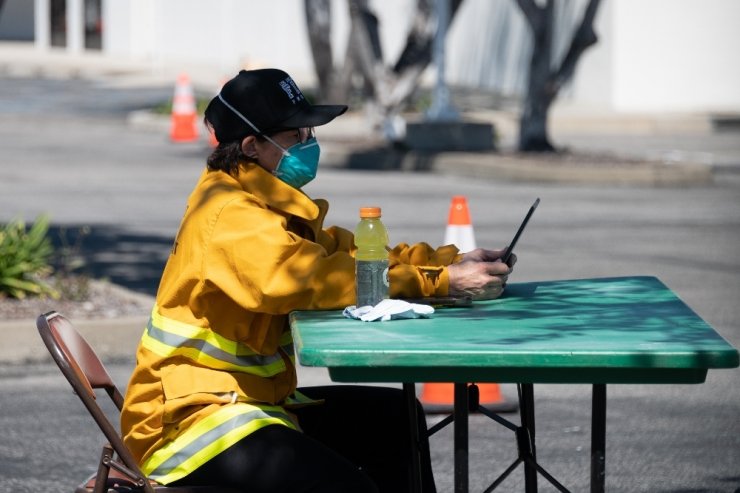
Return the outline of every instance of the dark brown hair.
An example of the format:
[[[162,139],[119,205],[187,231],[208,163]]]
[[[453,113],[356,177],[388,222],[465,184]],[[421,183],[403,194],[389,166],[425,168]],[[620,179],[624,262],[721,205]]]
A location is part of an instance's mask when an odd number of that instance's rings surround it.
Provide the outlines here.
[[[207,158],[207,166],[209,170],[220,170],[235,176],[238,174],[239,162],[251,160],[242,151],[241,145],[242,139],[222,143],[220,141],[217,146]],[[210,129],[212,124],[204,117],[204,124]],[[261,141],[265,140],[263,136],[257,134],[256,138]]]
[[[225,143],[219,143],[207,158],[207,165],[209,170],[220,170],[235,176],[238,174],[238,170],[239,162],[245,160],[246,158],[241,149],[241,142],[236,141]]]

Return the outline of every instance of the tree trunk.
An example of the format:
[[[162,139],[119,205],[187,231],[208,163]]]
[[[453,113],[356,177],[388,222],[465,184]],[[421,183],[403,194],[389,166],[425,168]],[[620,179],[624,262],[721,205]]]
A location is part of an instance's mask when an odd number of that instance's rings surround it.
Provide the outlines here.
[[[331,39],[331,0],[304,0],[304,4],[309,41],[317,79],[316,96],[317,102],[326,102],[328,94],[332,92],[335,77]]]
[[[378,100],[382,96],[386,77],[386,70],[383,64],[383,56],[379,33],[379,22],[377,17],[370,8],[367,0],[350,0],[350,9],[351,25],[350,40],[351,54],[357,68],[364,78],[366,91],[373,100]]]
[[[518,0],[520,7],[524,10],[533,33],[534,40],[530,63],[527,91],[520,119],[519,151],[550,152],[554,150],[547,134],[547,116],[552,99],[548,89],[550,78],[551,52],[553,21],[553,0],[548,0],[543,8],[537,7],[533,0]]]
[[[371,9],[368,0],[348,0],[351,19],[351,29],[344,66],[331,68],[331,76],[327,75],[327,57],[323,55],[331,50],[321,47],[330,40],[329,24],[322,24],[317,20],[320,16],[315,10],[322,9],[327,12],[329,8],[327,0],[304,0],[310,41],[320,84],[325,88],[321,92],[322,97],[328,96],[332,102],[348,101],[353,76],[360,74],[363,80],[363,94],[370,111],[373,127],[380,129],[392,129],[400,111],[418,86],[419,78],[432,60],[432,46],[437,27],[431,0],[417,0],[415,17],[404,48],[395,64],[390,68],[384,66],[382,48],[380,42],[380,28],[378,18]],[[451,0],[450,23],[461,5],[464,0]],[[384,135],[392,140],[393,132]]]
[[[574,33],[568,52],[556,70],[552,70],[551,53],[554,15],[553,0],[547,0],[544,7],[539,7],[534,0],[516,0],[525,15],[532,31],[534,40],[527,89],[520,119],[520,128],[518,150],[525,152],[553,152],[556,148],[550,143],[547,121],[550,107],[564,83],[572,77],[578,60],[586,48],[596,43],[597,38],[593,28],[593,23],[600,0],[590,0],[579,28]]]
[[[407,37],[405,46],[396,63],[393,68],[394,73],[399,74],[410,67],[421,65],[427,66],[432,61],[432,48],[436,31],[436,21],[430,0],[418,0],[413,24]],[[463,0],[452,0],[450,3],[450,10],[449,23],[451,23]]]

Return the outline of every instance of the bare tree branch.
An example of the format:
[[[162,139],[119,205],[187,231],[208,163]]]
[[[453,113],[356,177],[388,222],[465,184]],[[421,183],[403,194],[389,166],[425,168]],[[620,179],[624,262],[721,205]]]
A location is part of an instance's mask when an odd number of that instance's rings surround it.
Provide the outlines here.
[[[318,100],[325,101],[333,85],[334,72],[333,53],[331,39],[331,0],[304,0],[304,5],[308,30],[309,42],[314,62],[314,65],[318,80],[317,94]]]
[[[577,62],[584,51],[591,46],[597,43],[598,38],[593,27],[594,20],[601,0],[591,0],[585,10],[582,21],[579,27],[575,32],[568,52],[564,58],[555,76],[552,84],[554,92],[558,92],[561,87],[573,76]]]
[[[309,36],[319,81],[322,86],[322,96],[328,95],[331,101],[347,100],[352,83],[361,76],[366,103],[371,110],[369,114],[374,116],[373,126],[377,128],[389,128],[389,122],[396,120],[404,104],[418,87],[419,79],[432,60],[432,47],[437,29],[437,21],[432,5],[434,0],[417,0],[415,18],[403,49],[396,63],[390,68],[384,64],[382,47],[380,41],[379,19],[371,9],[369,0],[348,0],[350,15],[350,33],[345,60],[339,68],[331,65],[329,21],[323,22],[331,16],[316,11],[329,12],[329,0],[304,0]],[[451,0],[450,23],[464,0]]]
[[[520,119],[519,151],[554,151],[555,149],[550,142],[547,132],[547,119],[550,107],[565,82],[572,77],[578,60],[586,49],[598,41],[593,28],[593,24],[600,0],[591,0],[585,10],[581,24],[574,33],[567,53],[555,71],[551,69],[554,9],[553,0],[547,0],[544,7],[539,7],[534,0],[516,0],[531,26],[534,41],[527,88]]]
[[[375,99],[382,96],[384,82],[387,78],[382,56],[382,48],[379,41],[378,20],[370,8],[367,0],[350,0],[349,4],[350,8],[351,25],[350,42],[355,65],[360,71],[365,79],[366,86],[369,90],[371,96]]]
[[[403,50],[393,68],[394,73],[401,73],[408,67],[418,65],[422,65],[426,66],[432,61],[432,47],[437,27],[437,24],[433,9],[431,0],[417,0],[416,14],[410,30],[407,36],[406,43]],[[450,14],[447,27],[449,27],[463,0],[452,0],[450,6]]]
[[[517,0],[517,3],[524,14],[530,26],[534,30],[536,30],[540,23],[540,19],[542,16],[542,9],[538,6],[534,0]]]

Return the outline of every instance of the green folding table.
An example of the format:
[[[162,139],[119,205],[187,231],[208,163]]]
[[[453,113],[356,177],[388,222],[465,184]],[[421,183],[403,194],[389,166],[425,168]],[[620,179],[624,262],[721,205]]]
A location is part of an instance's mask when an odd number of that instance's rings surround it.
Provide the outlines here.
[[[536,491],[538,471],[561,491],[568,491],[535,460],[533,384],[552,383],[592,384],[591,491],[604,491],[605,469],[606,384],[627,383],[652,384],[703,383],[709,368],[733,368],[739,366],[738,352],[659,280],[653,277],[621,277],[508,284],[504,295],[495,301],[475,302],[471,308],[439,308],[431,318],[367,323],[345,318],[340,311],[300,311],[291,313],[291,324],[298,360],[305,366],[327,367],[333,382],[402,382],[411,418],[416,420],[414,382],[455,382],[454,424],[455,456],[455,492],[468,491],[468,412],[477,406],[474,387],[467,383],[516,383],[519,391],[521,423],[518,427],[492,413],[485,413],[516,432],[519,455],[514,462],[486,491],[493,489],[520,463],[524,463],[526,492]],[[414,444],[427,437],[410,437]]]

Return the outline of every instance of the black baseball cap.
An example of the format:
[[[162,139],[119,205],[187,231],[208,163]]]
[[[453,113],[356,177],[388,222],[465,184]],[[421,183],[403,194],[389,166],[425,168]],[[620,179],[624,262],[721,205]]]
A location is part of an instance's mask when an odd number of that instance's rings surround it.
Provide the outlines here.
[[[218,95],[211,100],[205,112],[205,118],[212,127],[219,142],[229,142],[242,139],[247,136],[269,134],[290,129],[319,126],[328,123],[347,110],[347,105],[313,105],[309,103],[290,75],[280,69],[261,69],[257,70],[243,70],[225,84]]]

